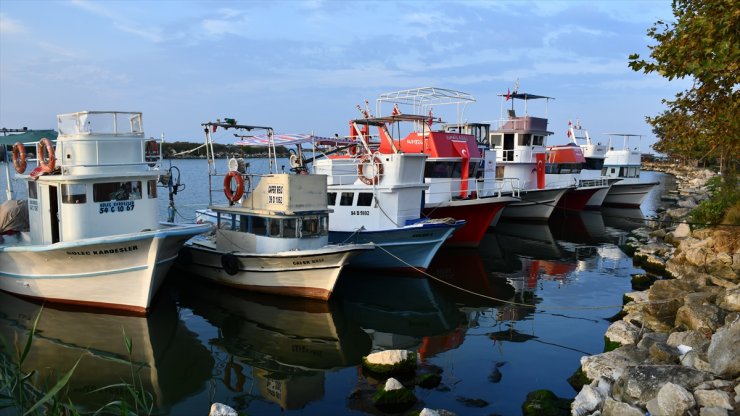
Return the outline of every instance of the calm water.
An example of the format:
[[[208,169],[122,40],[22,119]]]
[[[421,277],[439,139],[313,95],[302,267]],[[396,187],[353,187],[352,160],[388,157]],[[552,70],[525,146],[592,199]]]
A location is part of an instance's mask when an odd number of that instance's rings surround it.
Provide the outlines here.
[[[619,311],[623,292],[630,291],[630,275],[639,271],[617,246],[630,230],[640,226],[645,215],[651,215],[660,204],[659,194],[676,187],[672,177],[645,171],[644,178],[661,181],[641,210],[609,209],[572,216],[555,216],[548,224],[502,223],[490,231],[479,249],[442,250],[434,260],[427,278],[343,271],[334,297],[329,303],[253,295],[206,283],[179,270],[172,270],[147,319],[45,307],[28,364],[39,371],[34,380],[41,386],[49,372],[64,373],[82,355],[69,392],[75,402],[93,409],[111,400],[109,393],[90,391],[131,378],[129,360],[143,366],[138,376],[154,396],[161,414],[204,415],[214,400],[254,415],[312,414],[379,414],[361,402],[349,399],[353,391],[374,385],[360,370],[361,357],[377,350],[402,348],[418,352],[423,366],[437,366],[443,370],[441,387],[431,390],[417,388],[418,407],[444,408],[461,415],[518,415],[527,392],[546,388],[571,399],[576,393],[565,381],[579,366],[580,356],[602,352],[607,319]],[[193,217],[195,208],[206,207],[205,160],[176,161],[186,188],[174,198],[182,221]],[[0,292],[0,334],[8,340],[25,337],[40,306]],[[129,358],[123,343],[123,333],[133,340],[133,356]],[[489,403],[481,408],[469,404],[476,398]],[[166,192],[161,192],[163,217],[166,210]]]

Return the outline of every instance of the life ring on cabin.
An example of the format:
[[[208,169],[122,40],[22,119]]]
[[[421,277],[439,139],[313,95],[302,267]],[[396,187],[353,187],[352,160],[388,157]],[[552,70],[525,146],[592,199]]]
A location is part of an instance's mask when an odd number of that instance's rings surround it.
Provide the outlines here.
[[[48,138],[42,138],[37,145],[37,159],[39,167],[41,167],[43,172],[49,173],[54,171],[56,162],[54,152],[53,146],[51,142]],[[48,157],[48,163],[46,160]]]
[[[145,142],[145,160],[150,167],[154,167],[160,156],[160,151],[159,144],[156,140],[152,139]]]
[[[20,142],[16,142],[13,146],[12,153],[12,159],[14,167],[17,173],[22,174],[25,172],[27,165],[26,157],[26,153],[24,145]]]
[[[364,184],[369,185],[377,185],[380,181],[382,174],[383,176],[384,169],[383,164],[381,158],[377,154],[373,155],[368,154],[364,154],[358,161],[357,168],[357,173],[358,177]],[[373,176],[369,177],[365,175],[364,170],[364,166],[371,163],[372,163],[373,167]]]
[[[239,271],[239,261],[235,255],[231,253],[227,253],[221,256],[221,263],[222,267],[226,273],[232,276],[237,274]]]
[[[245,187],[244,180],[240,173],[237,171],[230,171],[225,175],[223,184],[224,188],[224,193],[227,199],[232,203],[236,202],[243,196]],[[236,189],[232,189],[232,178],[235,179],[236,185]]]

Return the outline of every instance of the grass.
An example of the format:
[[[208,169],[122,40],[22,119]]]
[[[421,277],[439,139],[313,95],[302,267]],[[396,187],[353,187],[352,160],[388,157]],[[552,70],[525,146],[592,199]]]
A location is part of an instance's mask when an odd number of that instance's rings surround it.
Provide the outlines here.
[[[711,197],[701,202],[690,214],[692,222],[700,226],[712,226],[721,224],[734,225],[740,225],[740,190],[736,174],[726,177],[716,176],[708,180],[707,184]]]
[[[36,371],[24,372],[23,366],[31,350],[35,333],[43,308],[36,317],[23,346],[21,346],[17,335],[12,349],[5,338],[0,337],[5,352],[15,351],[12,355],[0,353],[0,411],[7,409],[15,409],[18,415],[29,416],[43,415],[48,416],[77,416],[82,414],[105,415],[112,414],[125,416],[150,415],[154,410],[154,402],[152,394],[145,389],[139,373],[142,367],[134,365],[132,341],[123,330],[123,340],[128,354],[132,384],[122,380],[120,384],[108,385],[92,392],[96,392],[112,389],[120,389],[124,392],[120,398],[111,402],[92,412],[83,412],[68,399],[65,399],[68,384],[83,356],[82,354],[73,366],[65,374],[42,389],[37,388],[33,381]]]

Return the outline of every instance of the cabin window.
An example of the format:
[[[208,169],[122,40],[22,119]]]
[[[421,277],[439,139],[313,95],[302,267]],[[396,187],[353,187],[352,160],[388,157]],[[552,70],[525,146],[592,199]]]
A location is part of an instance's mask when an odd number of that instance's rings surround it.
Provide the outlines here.
[[[556,164],[546,164],[545,167],[545,173],[548,174],[555,174],[559,173],[558,165]]]
[[[328,193],[327,194],[327,204],[330,206],[334,206],[336,203],[337,192],[330,192]]]
[[[86,184],[62,184],[61,187],[62,198],[62,202],[66,204],[84,204],[86,201]]]
[[[313,216],[311,217],[304,217],[301,222],[301,237],[314,237],[323,236],[328,234],[328,216]]]
[[[358,194],[357,205],[358,206],[371,206],[372,202],[373,194],[371,193],[362,192]]]
[[[495,174],[496,179],[503,179],[504,177],[505,166],[501,166],[497,165],[496,168],[496,176]]]
[[[34,181],[29,181],[28,184],[28,198],[31,199],[38,199],[38,192],[37,183]]]
[[[119,182],[97,183],[93,185],[93,198],[94,202],[118,201],[133,200],[141,199],[141,181],[126,181],[124,182]]]
[[[503,143],[503,136],[500,134],[491,134],[490,137],[490,143],[492,148],[498,148],[502,147]]]
[[[604,159],[594,158],[586,158],[586,163],[584,168],[590,170],[602,170],[604,162]],[[607,172],[603,172],[604,175]]]
[[[278,219],[268,219],[269,229],[269,236],[272,237],[280,237],[281,235],[281,231],[280,222],[282,222]]]
[[[350,192],[343,192],[341,193],[340,204],[342,206],[352,206],[354,197],[354,193]]]
[[[627,169],[624,167],[620,167],[619,170],[619,176],[622,177],[627,177]]]
[[[151,199],[156,199],[157,197],[157,184],[156,180],[150,180],[147,182],[148,186],[148,198]]]
[[[424,176],[428,178],[449,178],[452,176],[453,166],[454,162],[427,162],[425,165],[425,171]]]
[[[288,238],[296,238],[298,235],[297,223],[298,223],[297,219],[293,218],[289,219],[283,219],[283,237]]]
[[[529,146],[531,143],[531,134],[519,134],[519,146]]]
[[[543,146],[544,144],[544,136],[540,135],[534,135],[534,137],[532,143],[533,146]]]
[[[240,215],[239,218],[239,231],[243,232],[247,232],[249,229],[249,219],[251,218],[245,215]]]
[[[267,235],[267,222],[266,218],[262,217],[252,217],[252,233],[256,235],[261,236]]]

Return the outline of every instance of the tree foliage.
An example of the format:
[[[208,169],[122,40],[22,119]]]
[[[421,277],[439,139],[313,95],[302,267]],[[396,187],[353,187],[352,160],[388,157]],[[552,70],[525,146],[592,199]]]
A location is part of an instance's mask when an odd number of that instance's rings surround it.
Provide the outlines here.
[[[638,53],[629,56],[629,65],[633,70],[648,73],[656,72],[669,79],[689,77],[693,79],[693,87],[677,94],[673,100],[665,99],[661,101],[669,108],[655,117],[646,117],[659,139],[654,148],[675,157],[697,159],[719,159],[723,173],[735,173],[737,166],[737,155],[740,150],[740,28],[740,3],[735,0],[674,0],[672,4],[675,22],[657,21],[646,34],[658,42],[650,48],[650,59],[642,59]]]

